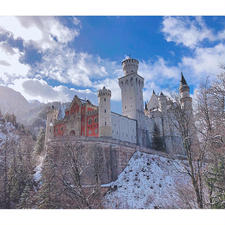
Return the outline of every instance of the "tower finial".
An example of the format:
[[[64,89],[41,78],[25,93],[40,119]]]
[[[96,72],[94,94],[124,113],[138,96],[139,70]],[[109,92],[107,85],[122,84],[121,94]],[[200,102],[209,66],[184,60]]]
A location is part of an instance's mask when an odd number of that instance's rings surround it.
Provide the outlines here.
[[[181,81],[179,81],[183,84],[181,85],[187,85],[187,83],[182,72],[181,73]]]

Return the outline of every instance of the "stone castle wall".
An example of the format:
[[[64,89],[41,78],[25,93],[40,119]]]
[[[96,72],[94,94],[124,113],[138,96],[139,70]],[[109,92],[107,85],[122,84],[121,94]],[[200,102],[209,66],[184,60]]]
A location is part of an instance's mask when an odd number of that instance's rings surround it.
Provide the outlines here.
[[[81,144],[85,147],[83,148],[88,154],[88,158],[93,160],[93,149],[101,149],[103,154],[103,162],[101,162],[103,165],[103,171],[101,176],[101,180],[103,184],[109,183],[117,179],[118,175],[122,172],[127,165],[134,152],[138,151],[153,154],[161,155],[168,158],[168,154],[151,149],[139,146],[138,145],[109,138],[80,137],[58,137],[56,138],[52,138],[47,144],[47,148],[61,148],[62,151],[66,151],[66,149],[62,147],[69,143],[74,144]],[[85,172],[83,179],[83,184],[90,184],[94,183],[93,168],[91,165]]]
[[[116,113],[111,112],[112,128],[112,137],[113,139],[117,139],[122,141],[126,141],[132,143],[137,143],[137,121],[121,115]]]

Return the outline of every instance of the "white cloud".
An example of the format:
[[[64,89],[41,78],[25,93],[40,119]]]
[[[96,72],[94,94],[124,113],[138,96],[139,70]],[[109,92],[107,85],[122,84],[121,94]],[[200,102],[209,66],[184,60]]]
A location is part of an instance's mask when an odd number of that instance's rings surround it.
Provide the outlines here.
[[[201,78],[208,76],[206,75],[211,75],[215,76],[221,72],[220,65],[224,65],[225,63],[225,45],[221,44],[216,45],[216,46],[208,48],[196,48],[193,57],[183,57],[181,62],[182,66],[188,68],[188,70],[189,70],[194,73],[193,75],[198,77]]]
[[[169,42],[173,41],[177,44],[182,44],[187,47],[191,48],[195,48],[200,42],[207,39],[210,41],[214,41],[216,38],[213,33],[210,29],[208,29],[203,20],[201,17],[196,17],[192,19],[189,18],[191,17],[164,17],[162,25],[163,25],[162,30],[164,34],[167,41]]]
[[[177,67],[173,66],[169,66],[167,62],[161,57],[157,57],[159,58],[156,61],[152,62],[151,60],[145,61],[141,61],[139,67],[140,75],[144,77],[146,82],[150,80],[156,80],[158,81],[163,80],[166,78],[177,78],[179,75],[179,70]]]
[[[76,26],[81,24],[79,19],[77,17],[73,17],[73,22],[75,26],[76,24]]]
[[[98,90],[103,88],[104,85],[106,88],[111,90],[111,95],[112,93],[111,99],[115,101],[120,101],[121,99],[121,90],[118,84],[118,79],[116,78],[111,78],[113,79],[107,78],[104,80],[100,80],[102,81],[95,82],[93,86]]]
[[[19,52],[18,49],[13,49],[13,48],[9,50],[2,44],[0,42],[0,77],[1,81],[5,84],[12,82],[15,78],[22,77],[26,77],[28,72],[30,68],[29,66],[21,63],[20,60],[19,60],[22,54],[22,53]]]
[[[51,17],[47,16],[37,17],[33,16],[33,17],[28,16],[24,17],[20,17],[2,16],[0,19],[0,28],[6,32],[12,33],[14,38],[19,38],[23,39],[27,43],[33,43],[37,47],[43,49],[51,48],[56,47],[56,44],[59,43],[65,44],[72,40],[79,35],[79,29],[74,29],[76,28],[71,29],[65,26],[55,17]]]
[[[40,63],[33,69],[32,73],[38,73],[43,77],[47,77],[58,81],[64,83],[70,83],[77,86],[87,87],[91,87],[94,80],[101,79],[105,77],[114,76],[117,71],[118,66],[115,62],[105,59],[101,59],[100,57],[96,56],[86,53],[82,52],[78,52],[63,45],[58,45],[57,49],[51,49],[45,52],[42,59],[42,62]]]
[[[96,94],[92,92],[92,91],[88,89],[84,90],[77,90],[73,88],[68,88],[64,86],[61,85],[53,87],[49,85],[46,81],[42,80],[34,79],[16,79],[15,81],[14,79],[14,84],[9,85],[9,87],[14,89],[14,90],[18,91],[28,100],[37,100],[45,103],[54,101],[67,102],[71,101],[75,94],[82,98],[87,98],[91,100],[96,103]]]

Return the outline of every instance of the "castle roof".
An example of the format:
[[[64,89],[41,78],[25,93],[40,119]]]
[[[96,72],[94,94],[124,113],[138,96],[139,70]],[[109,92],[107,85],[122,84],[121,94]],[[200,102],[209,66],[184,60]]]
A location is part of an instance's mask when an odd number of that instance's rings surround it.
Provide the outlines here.
[[[181,81],[180,81],[182,85],[187,85],[187,83],[182,72],[181,73]]]

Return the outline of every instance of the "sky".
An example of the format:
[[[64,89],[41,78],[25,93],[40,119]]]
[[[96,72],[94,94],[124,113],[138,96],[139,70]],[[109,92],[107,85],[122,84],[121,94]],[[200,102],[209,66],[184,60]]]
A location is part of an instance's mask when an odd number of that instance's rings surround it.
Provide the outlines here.
[[[32,16],[23,16],[15,17],[0,16],[0,85],[10,87],[19,92],[28,100],[37,100],[44,103],[54,101],[69,102],[75,94],[82,98],[90,99],[92,103],[97,104],[97,90],[104,86],[112,91],[111,106],[113,111],[121,113],[121,94],[117,79],[123,75],[121,63],[124,58],[129,56],[138,60],[139,64],[138,74],[144,77],[145,83],[143,93],[145,102],[151,98],[153,88],[157,94],[162,91],[167,94],[178,91],[181,71],[183,73],[191,89],[192,96],[203,80],[208,76],[213,79],[222,72],[221,65],[225,65],[225,16],[219,16],[99,16]]]

